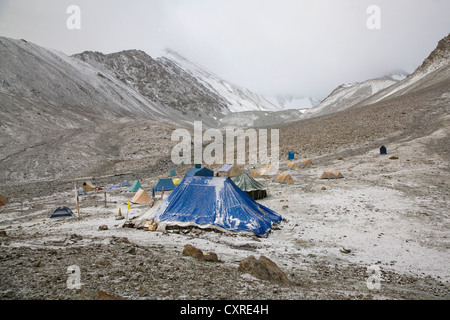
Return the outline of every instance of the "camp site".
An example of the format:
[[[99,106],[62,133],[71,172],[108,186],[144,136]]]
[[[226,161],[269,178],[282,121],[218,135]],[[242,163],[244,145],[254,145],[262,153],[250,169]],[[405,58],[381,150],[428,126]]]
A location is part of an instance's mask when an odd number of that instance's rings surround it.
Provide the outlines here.
[[[353,61],[342,70],[335,54],[312,45],[305,46],[313,29],[327,30],[326,19],[310,19],[303,37],[279,38],[282,28],[294,26],[308,10],[297,10],[305,4],[293,0],[298,6],[287,12],[289,1],[266,16],[258,16],[259,25],[245,15],[235,19],[242,6],[265,11],[264,6],[226,4],[229,9],[210,16],[197,37],[168,36],[167,32],[189,32],[204,20],[181,13],[190,1],[164,1],[164,8],[178,2],[177,14],[141,11],[136,18],[120,20],[120,36],[107,26],[110,37],[92,38],[85,47],[74,46],[70,56],[61,47],[50,48],[52,35],[32,22],[38,36],[49,40],[41,44],[0,35],[0,300],[145,300],[142,310],[147,318],[161,312],[168,318],[175,309],[161,301],[177,300],[192,313],[205,301],[219,301],[222,306],[280,301],[327,300],[450,300],[450,36],[425,32],[426,46],[404,32],[410,25],[398,29],[400,40],[413,42],[420,52],[409,59],[398,58],[381,69],[378,59],[366,57],[373,50],[352,39],[352,33],[333,24],[334,39],[324,38],[327,47],[335,48],[333,41],[356,46],[341,50]],[[271,81],[266,96],[209,71],[201,63],[213,65],[215,54],[221,63],[216,73],[235,70],[246,76],[250,87],[252,70],[260,81]],[[398,50],[387,48],[388,20],[381,30],[366,30],[364,4],[351,7],[362,11],[360,33],[382,49],[384,58],[397,56]],[[178,46],[193,46],[186,54],[203,53],[196,62],[172,49],[157,50],[159,57],[145,49],[160,44],[151,35],[161,33]],[[95,33],[89,22],[93,7],[82,5],[82,31],[72,30],[68,42]],[[140,28],[128,28],[136,20],[154,23],[145,36],[146,47],[139,46]],[[116,304],[98,311],[134,313],[137,309]],[[214,42],[238,39],[236,50],[215,48]],[[403,60],[413,61],[407,72],[387,75]],[[313,82],[321,96],[304,96],[302,89]],[[217,30],[214,25],[222,22],[235,32],[228,37]],[[259,40],[270,35],[265,48],[242,46]],[[12,23],[22,26],[18,10],[2,27]],[[247,54],[247,63],[234,64],[236,54]],[[251,32],[237,32],[236,23],[245,23]],[[305,59],[301,67],[291,60],[288,67],[280,68],[289,59]],[[21,1],[3,1],[0,12]],[[157,25],[166,15],[174,18],[168,25]],[[315,64],[305,57],[316,57],[329,60]],[[64,30],[64,9],[57,20]],[[287,316],[305,311],[301,304]],[[202,41],[202,35],[214,36],[216,41]],[[117,52],[101,47],[110,41]],[[122,47],[125,36],[134,48]],[[271,318],[282,318],[270,306]],[[269,51],[276,55],[276,60],[265,59]],[[286,77],[292,71],[300,84]],[[435,26],[448,25],[448,9],[446,19]],[[138,1],[127,1],[131,11]],[[300,42],[292,52],[289,42]],[[423,23],[421,18],[400,20]],[[37,11],[54,12],[44,6]],[[437,7],[449,1],[435,1]],[[353,22],[345,20],[345,26],[354,26]],[[312,76],[322,70],[322,78]],[[355,311],[345,304],[345,312]]]
[[[309,299],[350,296],[338,289],[340,278],[324,273],[308,277],[333,285],[325,294],[316,290],[306,291],[295,281],[306,281],[302,275],[315,270],[337,270],[350,279],[357,271],[381,257],[389,263],[383,265],[385,281],[396,281],[401,273],[405,287],[414,287],[413,276],[404,272],[431,272],[424,285],[435,288],[432,274],[445,275],[444,269],[430,269],[430,259],[420,259],[413,269],[398,255],[405,250],[417,249],[417,242],[402,242],[400,247],[394,245],[399,231],[411,229],[399,215],[412,209],[409,203],[399,191],[391,190],[392,178],[385,178],[380,186],[378,169],[383,167],[382,175],[392,176],[401,170],[401,162],[381,156],[376,147],[356,157],[318,156],[307,160],[283,158],[278,167],[271,165],[192,165],[163,170],[158,176],[130,174],[97,178],[93,176],[70,183],[66,190],[43,189],[49,193],[28,198],[23,195],[6,197],[2,193],[0,210],[1,226],[4,231],[3,248],[23,247],[32,257],[38,253],[32,250],[56,250],[56,254],[75,263],[76,253],[82,250],[84,256],[76,262],[89,269],[93,287],[83,293],[59,292],[58,299],[96,299],[100,293],[109,299],[124,298],[143,299],[210,299],[260,297],[273,298],[274,292],[285,299]],[[242,263],[252,256],[268,257],[286,280],[263,280],[242,270]],[[130,261],[147,265],[146,270],[134,269],[120,281],[103,283],[96,274],[122,272]],[[179,282],[195,284],[199,278],[207,277],[221,283],[223,290],[216,290],[209,286],[197,291]],[[409,153],[412,147],[390,146],[399,159],[408,157],[408,163],[418,161],[420,156]],[[162,256],[169,281],[152,274],[151,278],[161,289],[143,283],[140,279],[160,270]],[[432,256],[444,266],[448,256],[442,252],[435,252]],[[401,293],[389,288],[389,296],[399,297]],[[35,256],[36,265],[49,263]],[[51,270],[64,267],[58,263],[47,267]],[[361,294],[363,283],[353,291]],[[414,176],[402,176],[412,183]],[[242,279],[236,288],[234,278]]]

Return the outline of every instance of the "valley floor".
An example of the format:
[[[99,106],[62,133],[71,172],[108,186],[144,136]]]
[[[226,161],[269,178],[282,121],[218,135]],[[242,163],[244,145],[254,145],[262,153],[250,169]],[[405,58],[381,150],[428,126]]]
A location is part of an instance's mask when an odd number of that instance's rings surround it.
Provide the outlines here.
[[[389,155],[383,156],[375,149],[339,160],[332,155],[311,159],[314,167],[288,171],[284,160],[281,170],[290,173],[295,184],[284,185],[261,179],[268,187],[269,197],[258,202],[281,214],[284,220],[265,238],[197,230],[170,230],[165,233],[123,228],[124,220],[116,220],[119,208],[127,216],[127,202],[134,195],[125,189],[108,192],[106,208],[102,191],[81,197],[81,219],[49,220],[50,215],[57,206],[66,205],[76,212],[73,192],[65,191],[25,200],[22,209],[19,199],[13,199],[9,205],[0,208],[0,299],[95,299],[108,297],[130,299],[208,299],[258,300],[265,299],[302,300],[307,299],[450,299],[450,284],[449,225],[450,173],[448,160],[426,148],[434,138],[438,140],[449,133],[442,130],[426,137],[388,146]],[[293,284],[283,285],[261,280],[238,270],[239,262],[251,255],[268,257],[284,271]],[[188,243],[205,252],[215,252],[221,262],[206,262],[182,255],[183,247]],[[68,267],[76,265],[80,268],[81,290],[67,289]],[[331,169],[339,169],[345,178],[337,180],[318,180],[321,172]],[[133,205],[128,216],[132,222],[150,209],[145,205]],[[145,187],[156,177],[148,177],[140,182]],[[372,280],[380,284],[380,289],[369,289]],[[369,270],[380,270],[375,275]]]

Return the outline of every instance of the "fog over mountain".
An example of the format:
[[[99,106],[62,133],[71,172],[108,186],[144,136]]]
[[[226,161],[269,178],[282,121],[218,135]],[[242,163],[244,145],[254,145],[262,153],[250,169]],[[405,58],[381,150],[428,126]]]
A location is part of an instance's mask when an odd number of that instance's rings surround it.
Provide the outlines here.
[[[341,84],[358,82],[381,77],[397,69],[411,73],[422,63],[423,59],[450,30],[448,15],[450,2],[444,0],[426,1],[422,0],[372,1],[333,0],[309,1],[287,0],[278,1],[268,0],[194,0],[190,1],[160,0],[152,1],[136,0],[132,1],[80,0],[75,3],[65,0],[43,0],[37,1],[18,0],[14,1],[0,1],[0,36],[21,39],[61,51],[68,55],[88,51],[97,51],[106,54],[135,49],[143,51],[155,59],[165,55],[165,48],[171,48],[192,62],[198,64],[227,81],[248,89],[260,95],[271,97],[279,96],[308,97],[322,101],[332,91]],[[71,14],[66,11],[73,3],[80,7],[80,29],[68,29],[66,25]],[[369,29],[368,24],[373,14],[367,9],[376,4],[380,11],[380,29]]]

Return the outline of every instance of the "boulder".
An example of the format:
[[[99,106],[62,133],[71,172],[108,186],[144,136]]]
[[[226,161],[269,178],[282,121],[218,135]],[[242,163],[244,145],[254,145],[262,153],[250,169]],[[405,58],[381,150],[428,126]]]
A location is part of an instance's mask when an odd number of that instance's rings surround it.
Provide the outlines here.
[[[185,244],[182,254],[185,256],[191,256],[201,261],[219,262],[219,260],[217,254],[213,252],[209,252],[205,254],[203,254],[202,250],[198,249],[193,246],[189,244],[187,244],[186,246]]]
[[[283,271],[271,260],[264,256],[261,256],[258,260],[252,255],[245,259],[240,262],[238,270],[242,272],[248,273],[257,278],[263,280],[284,284],[292,284]]]
[[[198,249],[193,246],[189,244],[187,244],[186,246],[185,244],[182,254],[185,256],[191,256],[196,258],[200,260],[203,258],[203,254],[202,250]]]
[[[209,252],[205,254],[204,254],[202,258],[203,262],[204,261],[219,262],[217,254],[213,252]]]

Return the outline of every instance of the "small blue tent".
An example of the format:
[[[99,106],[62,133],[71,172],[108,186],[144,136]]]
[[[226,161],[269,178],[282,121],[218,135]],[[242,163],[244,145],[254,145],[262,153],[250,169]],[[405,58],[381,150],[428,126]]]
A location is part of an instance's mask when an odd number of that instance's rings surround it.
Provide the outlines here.
[[[201,164],[195,164],[195,168],[200,169],[201,168]]]
[[[176,175],[176,171],[174,169],[170,169],[169,171],[169,175],[172,177],[175,177]]]
[[[71,210],[65,206],[60,206],[62,207],[58,207],[53,213],[50,218],[52,219],[55,218],[66,218],[75,217],[75,216]]]
[[[294,151],[290,151],[289,154],[288,158],[289,160],[293,160],[295,157],[295,152]]]
[[[190,169],[186,174],[185,177],[201,176],[208,177],[212,177],[214,176],[214,172],[213,171],[206,168],[192,168],[194,169]]]
[[[140,180],[135,180],[133,184],[128,190],[128,191],[132,192],[136,192],[140,190],[138,189],[144,189],[141,185],[139,181]]]
[[[163,186],[165,191],[171,190],[174,190],[175,188],[175,186],[172,179],[160,179],[157,185],[155,186],[154,190],[157,191],[162,191]]]
[[[253,232],[256,236],[264,236],[271,228],[273,223],[281,222],[282,218],[279,214],[264,206],[256,202],[243,191],[233,183],[231,179],[227,177],[185,177],[178,187],[173,191],[169,197],[164,200],[150,218],[156,221],[161,222],[177,224],[195,224],[201,226],[215,226],[223,229],[242,232],[247,231]]]
[[[125,180],[124,180],[121,185],[123,187],[130,187],[130,185],[129,181]]]
[[[87,195],[87,193],[83,188],[79,188],[77,191],[77,194],[78,196],[83,195]]]

